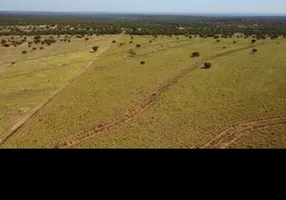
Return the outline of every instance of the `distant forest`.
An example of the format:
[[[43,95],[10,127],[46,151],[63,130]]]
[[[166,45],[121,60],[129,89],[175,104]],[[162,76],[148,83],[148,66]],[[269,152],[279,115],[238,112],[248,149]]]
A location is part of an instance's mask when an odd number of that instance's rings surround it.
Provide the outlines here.
[[[263,38],[268,36],[275,37],[278,35],[282,35],[286,36],[286,17],[270,16],[235,17],[227,16],[222,17],[200,16],[166,15],[112,14],[79,14],[31,13],[16,13],[0,12],[0,35],[57,35],[61,34],[78,35],[87,35],[118,34],[124,31],[128,34],[133,35],[166,35],[170,36],[175,35],[199,35],[203,37],[211,37],[216,34],[231,35],[235,33],[240,33],[246,35],[259,35]]]

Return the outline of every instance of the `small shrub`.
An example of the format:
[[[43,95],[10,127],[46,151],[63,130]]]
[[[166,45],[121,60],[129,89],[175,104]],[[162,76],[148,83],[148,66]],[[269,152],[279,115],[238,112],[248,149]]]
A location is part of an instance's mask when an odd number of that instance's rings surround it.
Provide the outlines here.
[[[10,44],[6,43],[7,44],[3,44],[4,47],[10,47]]]
[[[200,55],[200,53],[198,52],[193,52],[192,55],[192,57],[199,57]]]
[[[131,57],[133,57],[137,55],[135,51],[134,53],[134,50],[130,50],[129,53]]]
[[[252,48],[252,52],[255,53],[258,51],[258,50],[254,48],[253,50]]]
[[[26,54],[28,52],[26,51],[22,51],[22,54]]]
[[[40,47],[40,50],[43,50],[44,48],[45,47]]]
[[[136,44],[136,47],[139,48],[142,46],[140,44]]]
[[[134,42],[132,41],[128,42],[131,44]]]
[[[94,52],[98,52],[96,51],[100,48],[97,46],[95,46],[92,48]]]
[[[224,49],[226,49],[225,45],[223,48]]]
[[[35,47],[31,50],[35,51],[37,48]]]
[[[212,67],[212,64],[210,63],[204,63],[204,67],[202,68],[207,69],[208,69]]]
[[[257,41],[253,39],[254,40],[251,40],[252,45],[253,44]]]
[[[143,65],[147,62],[144,61],[139,62],[142,64],[140,65]]]
[[[85,38],[85,41],[88,41],[89,39],[90,38]]]
[[[15,61],[10,64],[14,65],[16,62]]]
[[[41,42],[41,40],[34,40],[34,43],[37,44]]]
[[[40,40],[41,38],[41,36],[40,35],[36,35],[35,37],[34,35],[34,40]]]
[[[116,43],[116,40],[113,40],[112,43]]]
[[[233,41],[233,44],[236,44],[237,42],[238,41]]]

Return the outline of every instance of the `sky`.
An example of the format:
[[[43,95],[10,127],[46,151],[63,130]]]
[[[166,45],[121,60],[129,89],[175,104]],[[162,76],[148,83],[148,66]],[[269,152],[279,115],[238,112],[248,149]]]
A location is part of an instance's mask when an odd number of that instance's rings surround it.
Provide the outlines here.
[[[139,13],[266,13],[273,14],[277,13],[282,14],[286,14],[286,0],[0,0],[0,11],[50,11],[73,11],[104,12],[116,12]]]

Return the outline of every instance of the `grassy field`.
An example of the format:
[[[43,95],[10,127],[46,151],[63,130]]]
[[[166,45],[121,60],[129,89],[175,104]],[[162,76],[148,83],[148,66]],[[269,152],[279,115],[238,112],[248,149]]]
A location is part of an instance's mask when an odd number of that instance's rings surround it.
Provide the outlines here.
[[[247,50],[214,60],[212,69],[206,70],[198,69],[174,86],[166,93],[161,96],[153,107],[147,110],[139,117],[130,123],[126,123],[121,129],[96,136],[91,140],[78,145],[78,147],[155,147],[171,148],[174,147],[183,148],[187,147],[189,148],[202,147],[210,140],[215,137],[234,122],[258,118],[275,115],[283,115],[286,111],[286,105],[285,100],[286,94],[285,63],[286,65],[285,52],[281,49],[285,48],[285,43],[280,46],[273,42],[259,46],[259,53],[253,55]],[[269,53],[269,49],[276,49],[275,55]]]
[[[69,140],[83,136],[90,130],[107,126],[112,130],[97,134],[89,133],[84,141],[75,145],[78,147],[188,147],[201,147],[233,123],[244,120],[253,119],[265,116],[285,114],[286,108],[285,100],[286,94],[285,66],[286,62],[286,39],[279,39],[280,44],[275,40],[258,41],[257,53],[251,54],[250,40],[238,38],[224,39],[219,43],[214,44],[214,39],[195,38],[191,39],[184,36],[174,37],[160,36],[155,40],[150,36],[135,36],[130,44],[131,37],[125,34],[121,39],[111,46],[92,66],[87,72],[82,74],[50,102],[9,140],[5,143],[3,147],[49,147],[58,142]],[[207,60],[214,66],[208,70],[201,69],[197,62]],[[202,57],[196,58],[190,57],[193,51],[199,51]],[[131,49],[137,54],[132,58],[129,53]],[[139,63],[145,61],[144,66]],[[139,48],[134,45],[141,44]],[[238,44],[233,44],[234,39]],[[128,116],[132,116],[129,121]]]
[[[17,47],[11,46],[8,48],[0,47],[0,103],[0,135],[7,130],[28,112],[46,98],[75,74],[86,66],[89,61],[93,59],[96,55],[95,53],[91,53],[93,44],[101,47],[102,48],[111,43],[111,40],[116,36],[101,36],[97,37],[93,36],[86,42],[84,37],[83,39],[74,38],[69,42],[60,42],[61,38],[57,38],[58,41],[50,46],[39,44],[33,44],[29,48],[27,42]],[[27,41],[32,41],[32,38],[28,36]],[[4,39],[8,39],[10,37],[3,37]],[[41,51],[40,47],[45,47]],[[37,48],[37,50],[32,50],[32,48]],[[27,54],[21,52],[25,50]],[[41,36],[44,38],[49,36]],[[20,38],[15,37],[16,40]],[[100,53],[100,48],[98,53]]]
[[[229,146],[229,148],[285,148],[286,144],[286,125],[281,125],[278,125],[271,127],[264,128],[256,130],[249,132]]]

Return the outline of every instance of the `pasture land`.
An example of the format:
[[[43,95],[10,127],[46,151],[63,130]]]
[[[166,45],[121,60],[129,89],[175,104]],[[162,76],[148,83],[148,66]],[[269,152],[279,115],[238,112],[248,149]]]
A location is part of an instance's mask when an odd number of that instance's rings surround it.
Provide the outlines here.
[[[30,48],[28,45],[28,41],[33,41],[33,37],[27,37],[27,42],[24,43],[16,47],[12,46],[8,48],[4,47],[0,47],[0,121],[0,135],[2,134],[15,124],[32,109],[49,96],[72,77],[86,66],[90,60],[91,60],[101,53],[105,46],[109,45],[112,39],[117,36],[97,36],[89,37],[89,41],[85,41],[85,38],[72,38],[70,42],[66,41],[66,42],[60,40],[64,39],[64,36],[59,37],[55,36],[57,42],[49,46],[41,44],[32,44]],[[94,44],[100,47],[98,53],[93,53],[91,48]],[[21,40],[20,36],[13,36],[15,40]],[[0,38],[7,40],[12,37],[5,36]],[[42,36],[42,39],[47,38],[51,36]],[[22,51],[27,51],[27,53],[23,55]]]
[[[151,36],[136,36],[131,40],[130,35],[124,35],[114,43],[110,42],[115,38],[108,37],[97,43],[100,47],[111,44],[110,48],[95,61],[88,70],[79,76],[35,115],[5,143],[3,147],[125,147],[147,147],[180,148],[213,147],[211,141],[235,123],[242,121],[252,120],[285,114],[286,108],[286,68],[286,39],[266,40],[260,40],[255,44],[250,44],[250,39],[238,38],[223,39],[217,44],[213,38],[190,38],[183,36],[174,37],[160,36],[155,39]],[[34,89],[34,93],[25,96],[29,98],[40,96],[28,108],[34,107],[49,94],[40,90],[50,88],[44,83],[38,83],[45,80],[39,75],[31,78],[27,85]],[[62,65],[66,61],[79,70],[86,66],[79,64],[92,60],[93,54],[85,50],[72,61],[65,55],[62,59],[54,62]],[[51,88],[56,88],[71,77],[75,73],[67,73],[66,71],[52,71],[50,75],[43,76],[49,80],[55,79]],[[201,68],[205,62],[212,62],[212,67],[207,70]],[[196,51],[200,52],[200,57],[191,57],[192,53]],[[26,102],[17,96],[18,104]],[[251,53],[253,48],[259,49],[255,54]],[[29,70],[33,72],[39,68],[35,66]],[[51,67],[51,61],[47,61],[46,67]],[[26,107],[27,103],[14,108]],[[24,78],[18,83],[27,82]],[[8,103],[6,108],[12,108]],[[135,47],[138,43],[142,47]],[[12,78],[9,82],[13,85]],[[64,73],[65,79],[61,78]],[[86,48],[86,43],[82,42]],[[145,60],[145,64],[140,63]],[[7,72],[7,76],[12,74]]]

